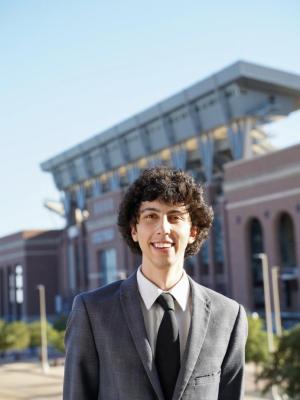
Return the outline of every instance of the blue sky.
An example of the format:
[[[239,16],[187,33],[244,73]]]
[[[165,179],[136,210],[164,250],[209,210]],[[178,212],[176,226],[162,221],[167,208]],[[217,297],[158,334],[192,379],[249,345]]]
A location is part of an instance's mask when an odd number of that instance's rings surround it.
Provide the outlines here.
[[[168,96],[240,59],[257,63],[300,74],[300,2],[295,0],[281,1],[252,1],[247,3],[238,1],[156,1],[147,2],[130,0],[122,1],[83,1],[1,0],[0,5],[0,132],[1,166],[0,171],[2,216],[0,226],[0,236],[24,229],[39,228],[59,228],[63,221],[45,209],[42,202],[46,199],[60,199],[50,175],[41,171],[39,164],[49,158]],[[300,141],[300,111],[265,129],[272,134],[274,144],[281,147],[291,145]]]

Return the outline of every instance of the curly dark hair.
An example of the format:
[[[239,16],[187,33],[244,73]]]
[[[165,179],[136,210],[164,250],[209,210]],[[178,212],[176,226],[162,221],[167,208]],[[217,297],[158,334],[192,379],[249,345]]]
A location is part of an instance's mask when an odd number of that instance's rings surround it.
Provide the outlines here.
[[[131,232],[131,227],[138,223],[140,206],[142,202],[149,201],[160,200],[168,204],[176,205],[185,205],[190,215],[192,226],[196,228],[197,233],[195,241],[187,246],[185,253],[185,257],[191,256],[197,254],[202,244],[207,238],[213,219],[213,210],[204,202],[202,186],[196,183],[193,178],[181,170],[164,167],[154,167],[143,171],[139,177],[127,190],[119,207],[118,224],[120,232],[126,242],[134,253],[142,254],[139,244],[132,239]]]

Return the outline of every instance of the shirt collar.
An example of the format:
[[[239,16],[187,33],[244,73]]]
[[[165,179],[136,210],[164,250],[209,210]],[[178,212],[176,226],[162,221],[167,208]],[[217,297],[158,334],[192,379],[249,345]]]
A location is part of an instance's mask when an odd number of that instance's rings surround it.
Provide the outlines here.
[[[141,271],[141,267],[139,267],[137,271],[137,280],[139,292],[148,311],[155,302],[159,295],[165,291],[159,288],[153,283],[144,276]],[[187,306],[190,292],[190,286],[188,278],[186,273],[183,269],[183,274],[181,278],[173,288],[166,292],[171,294],[176,300],[182,310],[185,311]]]

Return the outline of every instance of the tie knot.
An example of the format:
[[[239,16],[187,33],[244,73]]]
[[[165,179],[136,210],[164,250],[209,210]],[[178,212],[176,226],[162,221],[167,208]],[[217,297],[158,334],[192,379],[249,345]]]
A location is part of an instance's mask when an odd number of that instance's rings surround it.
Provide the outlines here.
[[[164,309],[164,311],[170,310],[175,311],[174,299],[172,295],[169,293],[162,293],[156,300],[160,306]]]

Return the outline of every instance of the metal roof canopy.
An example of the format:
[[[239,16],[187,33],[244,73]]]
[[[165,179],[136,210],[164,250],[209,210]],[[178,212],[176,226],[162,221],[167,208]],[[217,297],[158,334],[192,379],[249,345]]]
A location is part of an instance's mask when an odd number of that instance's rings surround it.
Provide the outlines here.
[[[242,61],[238,61],[232,65],[153,106],[139,113],[42,163],[40,168],[58,175],[64,168],[73,169],[75,160],[82,159],[77,165],[81,165],[85,172],[81,172],[80,176],[73,176],[69,182],[56,182],[57,186],[62,189],[81,181],[117,168],[125,164],[131,163],[152,153],[158,152],[164,148],[171,147],[188,139],[214,130],[221,126],[229,127],[237,121],[252,118],[257,125],[266,123],[276,118],[284,116],[300,108],[300,75],[290,73]],[[155,133],[150,135],[152,125],[158,121],[165,135],[158,134],[154,142],[153,138]],[[185,117],[175,117],[180,110],[186,110]],[[97,157],[97,165],[90,160]]]

